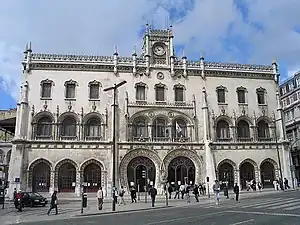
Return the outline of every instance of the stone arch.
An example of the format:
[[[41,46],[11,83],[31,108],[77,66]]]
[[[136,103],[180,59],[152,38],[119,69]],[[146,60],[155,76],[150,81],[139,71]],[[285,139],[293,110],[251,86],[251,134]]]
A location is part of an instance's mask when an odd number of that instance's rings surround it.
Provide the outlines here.
[[[261,121],[263,120],[264,121],[270,125],[273,123],[273,120],[270,118],[266,116],[261,116],[256,119],[256,124]]]
[[[78,166],[76,162],[71,159],[67,158],[65,158],[59,161],[55,164],[54,169],[56,172],[58,171],[59,167],[65,163],[70,163],[74,166],[76,170],[78,170]]]
[[[152,125],[156,119],[161,118],[165,120],[166,120],[166,124],[169,124],[170,120],[168,116],[160,113],[156,115],[151,119],[151,121]]]
[[[40,163],[44,163],[48,165],[52,171],[53,166],[52,168],[52,163],[48,160],[44,158],[38,158],[34,160],[29,164],[28,169],[29,171],[33,171],[32,170],[36,165]]]
[[[90,119],[95,118],[99,119],[101,122],[102,124],[103,122],[103,118],[101,114],[96,112],[91,112],[89,113],[88,113],[83,117],[82,122],[84,124],[86,124]]]
[[[150,119],[148,115],[146,115],[147,111],[140,111],[136,113],[130,117],[129,122],[129,123],[133,123],[136,119],[140,118],[144,118],[148,124],[150,121]]]
[[[277,170],[279,169],[278,165],[276,161],[270,158],[268,158],[264,159],[260,164],[260,168],[265,162],[268,162],[272,164],[273,164],[273,165],[276,171]]]
[[[97,159],[91,158],[90,158],[86,160],[79,166],[80,170],[80,180],[81,182],[85,182],[84,180],[84,176],[85,168],[90,165],[93,164],[97,165],[100,169],[101,170],[96,173],[97,174],[97,179],[93,179],[93,178],[90,180],[99,180],[98,178],[100,178],[101,184],[98,182],[97,181],[97,186],[94,186],[94,184],[90,184],[95,187],[92,188],[93,189],[95,190],[96,187],[97,190],[100,184],[106,191],[106,170],[103,162]],[[101,177],[99,173],[99,172],[101,172]]]
[[[217,117],[216,117],[214,121],[214,125],[216,126],[218,122],[222,121],[223,120],[228,123],[229,126],[233,126],[233,122],[231,118],[229,116],[225,115],[221,115]]]
[[[160,182],[159,183],[160,173],[160,168],[162,163],[160,158],[157,153],[151,150],[143,149],[134,149],[136,150],[132,150],[125,154],[120,163],[119,171],[120,177],[120,184],[129,189],[128,185],[127,168],[130,162],[135,158],[141,156],[148,158],[153,162],[156,168],[155,181],[155,186],[157,186]]]
[[[229,159],[224,159],[220,161],[217,165],[217,170],[219,170],[219,168],[222,164],[226,163],[230,164],[233,168],[235,170],[237,170],[237,166],[236,163]]]
[[[249,158],[248,158],[246,159],[245,159],[239,163],[239,167],[237,168],[241,169],[240,168],[243,164],[248,162],[249,163],[252,165],[253,165],[253,166],[256,171],[258,168],[258,167],[257,163],[253,160]]]
[[[194,163],[195,167],[195,183],[200,183],[202,176],[202,162],[200,157],[194,152],[190,150],[187,150],[178,149],[171,151],[165,156],[163,160],[163,164],[165,169],[165,176],[168,177],[168,167],[172,160],[180,156],[188,158]]]
[[[33,178],[33,171],[36,166],[41,163],[43,163],[47,165],[49,168],[51,173],[53,167],[51,162],[48,160],[44,158],[39,158],[34,160],[29,164],[28,169],[28,186],[32,188]],[[48,184],[49,186],[51,185],[49,184]],[[50,174],[49,175],[50,177]]]
[[[60,186],[58,185],[59,175],[59,170],[62,165],[66,163],[69,163],[75,167],[75,171],[78,171],[78,167],[77,163],[72,160],[68,158],[65,158],[61,160],[56,163],[54,169],[55,172],[54,185],[56,188]]]
[[[44,117],[48,117],[53,121],[51,122],[55,122],[55,118],[51,112],[47,111],[42,111],[37,113],[36,113],[33,118],[32,121],[34,123],[38,123],[39,120]]]
[[[236,124],[237,124],[241,121],[246,121],[249,125],[249,126],[253,125],[253,123],[252,119],[248,116],[244,115],[246,116],[241,116],[236,119]]]
[[[193,123],[191,119],[187,116],[184,114],[180,114],[175,116],[172,118],[172,124],[177,120],[182,120],[186,123],[187,127],[188,125],[192,125]]]
[[[58,122],[61,123],[62,123],[65,118],[70,117],[74,118],[76,120],[77,124],[80,120],[77,114],[73,112],[65,112],[61,114],[58,118]]]

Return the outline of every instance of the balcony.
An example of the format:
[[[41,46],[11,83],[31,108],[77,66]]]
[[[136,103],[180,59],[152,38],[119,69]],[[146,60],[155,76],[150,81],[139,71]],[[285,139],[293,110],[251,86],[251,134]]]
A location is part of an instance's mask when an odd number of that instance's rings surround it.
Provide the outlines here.
[[[174,102],[174,103],[163,101],[150,102],[142,100],[136,100],[138,101],[130,102],[128,103],[128,107],[138,107],[151,108],[155,107],[156,108],[180,108],[189,109],[193,109],[194,107],[193,103],[189,103],[181,101],[180,102],[178,101]]]

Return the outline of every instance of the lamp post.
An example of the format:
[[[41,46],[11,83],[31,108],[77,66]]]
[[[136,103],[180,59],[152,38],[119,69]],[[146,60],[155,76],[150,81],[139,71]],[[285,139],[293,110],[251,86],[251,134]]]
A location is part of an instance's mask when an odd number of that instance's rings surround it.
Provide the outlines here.
[[[117,84],[114,84],[114,86],[106,88],[102,91],[106,92],[112,90],[113,90],[113,130],[113,138],[112,142],[113,156],[113,172],[112,181],[113,197],[114,199],[115,194],[116,178],[116,111],[117,105],[116,101],[117,95],[117,89],[123,85],[127,83],[127,81],[123,81]],[[112,211],[115,211],[116,209],[116,203],[113,199],[112,203]]]
[[[276,122],[278,121],[282,121],[282,119],[275,120],[274,118],[275,137],[276,148],[277,154],[279,167],[280,173],[280,178],[283,179],[282,172],[281,162],[279,150],[278,145],[277,130]]]

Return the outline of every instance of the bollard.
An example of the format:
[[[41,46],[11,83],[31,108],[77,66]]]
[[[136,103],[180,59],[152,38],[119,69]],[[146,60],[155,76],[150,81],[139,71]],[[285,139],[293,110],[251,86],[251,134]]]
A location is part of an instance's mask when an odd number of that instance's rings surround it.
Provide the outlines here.
[[[84,193],[83,191],[82,196],[82,202],[81,213],[83,213],[83,208],[86,208],[87,206],[87,193]]]

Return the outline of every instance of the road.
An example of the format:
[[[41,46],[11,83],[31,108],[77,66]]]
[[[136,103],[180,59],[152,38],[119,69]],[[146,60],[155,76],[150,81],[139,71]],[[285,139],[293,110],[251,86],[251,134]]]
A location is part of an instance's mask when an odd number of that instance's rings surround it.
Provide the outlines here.
[[[183,207],[179,207],[135,212],[122,212],[117,214],[113,214],[94,216],[88,216],[72,218],[62,220],[48,221],[43,221],[43,225],[51,225],[54,223],[58,225],[94,225],[98,224],[109,225],[115,224],[130,225],[181,225],[185,224],[194,225],[198,224],[209,225],[248,225],[252,224],[259,225],[266,225],[270,224],[275,225],[299,225],[300,217],[300,191],[292,191],[290,192],[282,192],[281,194],[260,196],[248,199],[243,199],[239,202],[235,202],[234,200],[224,200],[218,205],[211,203],[203,205],[188,205]],[[28,223],[18,223],[24,225],[37,225],[42,223],[40,222],[32,222]]]

